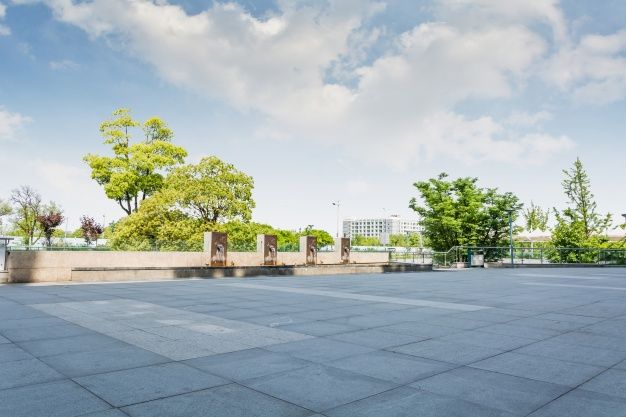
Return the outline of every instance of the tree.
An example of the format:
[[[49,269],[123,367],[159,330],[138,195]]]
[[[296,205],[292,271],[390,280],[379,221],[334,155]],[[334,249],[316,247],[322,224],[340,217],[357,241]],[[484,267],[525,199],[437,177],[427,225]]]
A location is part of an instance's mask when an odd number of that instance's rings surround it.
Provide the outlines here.
[[[393,234],[389,236],[389,242],[391,246],[400,247],[408,247],[406,248],[415,247],[421,247],[422,244],[419,233],[410,233],[406,234]]]
[[[40,194],[30,186],[23,186],[12,190],[10,199],[14,206],[14,223],[18,230],[22,232],[26,238],[29,245],[33,245],[41,237],[41,233],[34,237],[38,231],[38,216],[41,215],[44,208]]]
[[[142,126],[145,139],[138,143],[131,143],[131,130],[139,127],[140,123],[133,119],[129,109],[119,109],[113,112],[113,118],[102,123],[100,129],[105,144],[112,146],[113,156],[105,156],[89,154],[84,157],[84,161],[89,165],[92,171],[91,177],[103,186],[106,196],[117,202],[127,215],[138,210],[139,203],[162,188],[164,178],[163,173],[178,165],[183,163],[187,153],[182,147],[172,144],[173,132],[169,129],[164,121],[156,117],[148,119]]]
[[[316,237],[316,245],[318,250],[326,246],[333,245],[335,242],[333,237],[327,232],[323,230],[319,229],[314,229],[312,225],[308,225],[298,236],[312,236]]]
[[[0,199],[0,234],[1,236],[4,232],[4,218],[10,216],[13,212],[12,208],[9,202]]]
[[[517,197],[511,193],[499,193],[497,189],[481,188],[477,186],[478,179],[469,177],[449,180],[447,173],[442,173],[437,177],[424,181],[416,182],[414,185],[420,194],[420,201],[416,198],[411,199],[409,206],[420,215],[425,237],[429,241],[432,248],[438,251],[445,251],[455,246],[496,246],[505,244],[509,229],[508,214],[509,209],[513,212],[513,220],[517,219],[517,213],[522,207]]]
[[[571,206],[566,209],[566,214],[562,218],[567,218],[578,221],[582,223],[584,233],[586,238],[606,232],[611,223],[611,215],[600,216],[597,212],[597,204],[591,191],[591,186],[589,177],[580,159],[578,157],[570,170],[563,170],[565,177],[562,183],[565,194],[569,200]]]
[[[224,162],[215,157],[202,158],[199,164],[181,166],[171,171],[165,180],[161,189],[143,202],[139,210],[117,223],[111,234],[111,246],[115,248],[130,249],[141,249],[156,248],[170,250],[202,250],[203,232],[212,230],[221,231],[226,227],[232,227],[233,235],[246,235],[241,241],[242,248],[256,246],[256,235],[251,240],[249,231],[255,228],[247,225],[255,204],[252,198],[253,179],[230,164]]]
[[[556,224],[552,232],[552,244],[557,247],[573,248],[584,247],[596,247],[607,241],[605,234],[611,223],[611,215],[600,216],[597,212],[597,204],[591,191],[590,179],[578,157],[570,170],[563,170],[565,178],[562,183],[565,194],[569,201],[570,206],[559,212],[556,208],[554,209]]]
[[[97,242],[98,239],[103,232],[103,227],[99,224],[91,217],[85,216],[81,216],[80,221],[81,225],[80,229],[82,230],[82,236],[85,240],[85,242],[89,245],[93,242]]]
[[[549,210],[544,210],[540,207],[536,205],[531,200],[530,206],[523,211],[524,226],[527,231],[531,233],[536,230],[544,232],[548,229],[549,214]]]
[[[252,192],[254,185],[253,178],[238,170],[231,164],[222,161],[214,156],[203,158],[197,165],[184,165],[173,170],[167,178],[161,196],[171,207],[200,220],[206,224],[213,224],[226,220],[239,220],[246,221],[250,219],[255,203],[252,197]]]
[[[380,238],[376,237],[367,237],[360,235],[356,235],[352,237],[351,241],[351,245],[356,246],[381,246]]]
[[[63,223],[64,219],[62,212],[54,203],[50,203],[44,210],[44,212],[37,217],[37,221],[42,232],[45,238],[47,246],[51,246],[53,236],[55,232],[57,227]]]

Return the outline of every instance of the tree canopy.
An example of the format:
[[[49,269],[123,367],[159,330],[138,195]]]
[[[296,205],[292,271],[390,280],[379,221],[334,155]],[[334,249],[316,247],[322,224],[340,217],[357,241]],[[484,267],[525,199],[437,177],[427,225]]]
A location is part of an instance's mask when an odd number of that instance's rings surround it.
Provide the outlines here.
[[[146,199],[137,211],[111,226],[110,244],[114,249],[133,250],[203,250],[203,233],[207,231],[219,231],[228,233],[230,250],[252,251],[256,249],[256,234],[277,234],[279,250],[293,251],[298,249],[300,235],[312,235],[318,238],[318,247],[334,244],[333,238],[325,231],[308,227],[300,232],[276,229],[271,226],[249,221],[255,204],[252,195],[254,183],[252,177],[238,170],[231,164],[226,163],[215,157],[206,157],[195,165],[185,165],[172,170],[164,181],[162,189]]]
[[[531,200],[530,206],[523,211],[524,228],[531,233],[536,230],[544,232],[548,229],[549,214],[549,210],[544,210],[540,207],[536,205]]]
[[[551,243],[555,246],[560,247],[593,247],[598,246],[607,241],[606,233],[611,224],[611,214],[600,215],[597,210],[597,204],[591,189],[591,182],[581,160],[577,158],[570,170],[563,170],[564,178],[562,184],[565,196],[567,197],[569,206],[560,212],[554,208],[556,224],[553,230]]]
[[[140,202],[163,187],[164,172],[184,162],[187,152],[182,147],[172,144],[173,133],[162,119],[155,117],[151,118],[142,124],[132,118],[130,110],[122,108],[114,111],[111,119],[103,122],[100,127],[100,131],[104,139],[104,143],[112,146],[113,156],[108,156],[89,154],[84,157],[84,161],[88,164],[92,171],[92,178],[102,185],[107,197],[117,202],[127,215],[138,210]],[[131,130],[142,127],[144,134],[144,140],[133,144]]]
[[[482,188],[477,185],[478,179],[468,177],[449,180],[447,173],[441,173],[438,177],[414,183],[421,197],[411,199],[409,206],[420,215],[424,233],[433,249],[440,251],[444,251],[456,246],[495,246],[502,245],[507,239],[509,227],[507,212],[511,211],[514,222],[522,205],[514,194],[509,192],[501,193],[495,188]]]
[[[174,169],[168,176],[159,197],[162,201],[172,209],[178,210],[207,224],[214,224],[220,221],[236,219],[246,221],[250,219],[255,205],[252,195],[254,184],[253,178],[235,168],[232,164],[226,163],[214,156],[204,158],[197,164],[193,165],[189,164]]]
[[[26,244],[33,245],[41,236],[41,231],[38,226],[38,218],[43,212],[45,207],[40,194],[33,188],[29,186],[22,186],[12,191],[10,199],[14,207],[13,211],[14,215],[13,222],[15,226],[24,236],[27,240]]]

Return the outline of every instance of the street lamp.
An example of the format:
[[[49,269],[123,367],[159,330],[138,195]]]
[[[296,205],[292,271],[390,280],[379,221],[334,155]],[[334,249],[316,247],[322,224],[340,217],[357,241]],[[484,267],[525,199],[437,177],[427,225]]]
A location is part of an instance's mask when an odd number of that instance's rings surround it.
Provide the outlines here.
[[[336,237],[339,238],[340,216],[340,208],[341,204],[339,200],[332,202],[332,206],[336,206]]]
[[[511,266],[513,269],[514,265],[514,260],[513,239],[513,234],[512,219],[512,215],[514,211],[514,210],[510,209],[508,210],[504,210],[508,213],[509,219],[509,240],[510,258]]]

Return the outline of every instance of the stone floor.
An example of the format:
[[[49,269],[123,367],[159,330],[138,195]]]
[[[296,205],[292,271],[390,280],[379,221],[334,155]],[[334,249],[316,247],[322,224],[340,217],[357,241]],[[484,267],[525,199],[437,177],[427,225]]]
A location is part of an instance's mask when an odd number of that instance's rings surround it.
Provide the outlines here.
[[[560,416],[611,417],[626,416],[626,269],[580,269],[555,269],[482,270],[357,276],[295,277],[69,285],[0,285],[0,416],[108,416],[267,416],[379,417],[384,416]]]

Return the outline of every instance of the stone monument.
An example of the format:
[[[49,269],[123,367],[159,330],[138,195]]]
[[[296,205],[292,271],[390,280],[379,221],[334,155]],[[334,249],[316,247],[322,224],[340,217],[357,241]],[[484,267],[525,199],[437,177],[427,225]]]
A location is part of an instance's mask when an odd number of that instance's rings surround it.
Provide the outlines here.
[[[0,271],[5,271],[7,266],[8,248],[9,242],[14,239],[6,237],[5,237],[0,236]]]
[[[209,254],[209,266],[227,266],[227,249],[228,245],[226,233],[218,232],[204,232],[204,252]]]
[[[317,240],[315,236],[301,236],[299,243],[300,252],[305,255],[305,265],[315,265],[317,262]]]
[[[351,252],[350,243],[350,238],[337,238],[335,241],[335,251],[338,251],[340,255],[340,263],[350,263],[350,250]]]
[[[262,257],[263,261],[263,265],[273,266],[277,265],[277,235],[257,234],[257,251]]]

